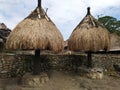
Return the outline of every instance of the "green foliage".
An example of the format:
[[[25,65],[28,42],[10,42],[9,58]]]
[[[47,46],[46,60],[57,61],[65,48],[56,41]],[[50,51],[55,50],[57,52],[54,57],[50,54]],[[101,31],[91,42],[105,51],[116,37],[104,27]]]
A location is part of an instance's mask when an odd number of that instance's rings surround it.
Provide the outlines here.
[[[98,21],[102,23],[110,32],[111,33],[115,33],[120,36],[120,20],[118,20],[115,18],[111,16],[106,16],[98,18]]]

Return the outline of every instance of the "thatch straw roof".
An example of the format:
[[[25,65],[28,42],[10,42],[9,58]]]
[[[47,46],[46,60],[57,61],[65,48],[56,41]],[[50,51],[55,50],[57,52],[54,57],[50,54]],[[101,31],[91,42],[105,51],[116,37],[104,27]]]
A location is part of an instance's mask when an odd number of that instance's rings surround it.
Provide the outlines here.
[[[63,46],[64,42],[63,43],[63,38],[60,32],[55,25],[50,19],[47,15],[45,11],[41,8],[41,0],[38,0],[39,4],[38,2],[38,7],[26,18],[17,25],[14,29],[9,36],[7,41],[6,44],[6,48],[9,49],[43,49],[52,50],[56,52],[63,50]]]
[[[87,8],[88,12],[87,10],[87,14],[84,18],[78,25],[74,30],[71,35],[68,41],[68,45],[70,50],[79,51],[92,51],[94,52],[102,49],[105,50],[109,49],[110,39],[109,33],[107,29],[92,16],[90,12],[90,7]]]

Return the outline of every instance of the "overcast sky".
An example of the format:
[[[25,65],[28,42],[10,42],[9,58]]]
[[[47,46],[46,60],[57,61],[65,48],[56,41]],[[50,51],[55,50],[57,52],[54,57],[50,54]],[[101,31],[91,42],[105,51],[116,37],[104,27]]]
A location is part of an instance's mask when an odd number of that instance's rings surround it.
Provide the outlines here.
[[[112,16],[120,20],[120,0],[42,0],[42,6],[44,9],[48,8],[48,12],[47,13],[48,15],[56,25],[61,32],[65,40],[68,39],[73,30],[84,17],[86,14],[86,9],[89,5],[91,7],[91,11],[92,15],[96,18],[98,18],[98,16],[105,16],[107,15]],[[0,0],[0,22],[6,23],[5,24],[9,27],[7,28],[14,29],[15,27],[15,26],[27,16],[31,13],[31,11],[35,9],[37,5],[37,1],[39,0]]]

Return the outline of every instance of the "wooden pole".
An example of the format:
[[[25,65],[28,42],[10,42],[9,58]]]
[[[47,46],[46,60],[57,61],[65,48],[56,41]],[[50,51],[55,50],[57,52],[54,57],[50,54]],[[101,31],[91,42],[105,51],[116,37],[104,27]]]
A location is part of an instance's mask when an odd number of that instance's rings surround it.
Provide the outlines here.
[[[92,62],[92,53],[89,51],[87,54],[87,61],[88,59],[87,64],[87,68],[92,68],[93,67]]]
[[[87,10],[87,15],[90,15],[90,7],[88,7]]]
[[[33,74],[35,75],[39,75],[40,73],[40,49],[36,49],[35,51],[35,55],[33,63]]]
[[[38,0],[38,6],[41,10],[41,0]]]

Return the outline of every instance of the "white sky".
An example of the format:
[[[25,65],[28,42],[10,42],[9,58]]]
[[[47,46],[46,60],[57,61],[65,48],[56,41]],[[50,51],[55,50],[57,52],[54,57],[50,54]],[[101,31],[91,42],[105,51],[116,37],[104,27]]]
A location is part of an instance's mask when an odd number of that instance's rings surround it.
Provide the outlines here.
[[[120,0],[42,0],[42,6],[44,9],[48,8],[48,12],[47,13],[48,15],[56,25],[61,32],[65,40],[68,39],[73,30],[84,17],[86,14],[86,10],[89,5],[91,8],[91,12],[94,17],[98,18],[98,16],[105,16],[107,15],[112,16],[120,20]],[[10,29],[14,29],[15,26],[22,20],[31,13],[31,11],[35,9],[37,5],[37,1],[39,0],[0,0],[0,22],[2,22],[6,24]]]

